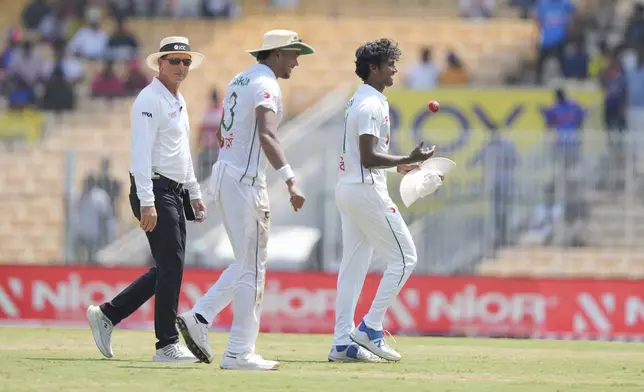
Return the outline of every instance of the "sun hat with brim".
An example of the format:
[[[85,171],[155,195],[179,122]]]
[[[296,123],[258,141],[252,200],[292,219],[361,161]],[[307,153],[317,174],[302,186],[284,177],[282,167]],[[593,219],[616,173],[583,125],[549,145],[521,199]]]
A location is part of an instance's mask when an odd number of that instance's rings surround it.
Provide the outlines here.
[[[204,59],[204,55],[198,52],[192,50],[189,41],[186,37],[175,36],[167,37],[161,40],[159,51],[151,54],[146,58],[146,65],[153,70],[159,72],[158,59],[166,55],[171,54],[182,53],[190,55],[192,60],[191,69],[195,69],[199,67]]]
[[[307,55],[315,53],[315,50],[309,45],[303,42],[296,32],[288,30],[272,30],[265,33],[262,45],[259,49],[247,50],[253,57],[257,57],[258,53],[265,51],[278,49],[283,50],[294,50],[299,51],[300,55]]]

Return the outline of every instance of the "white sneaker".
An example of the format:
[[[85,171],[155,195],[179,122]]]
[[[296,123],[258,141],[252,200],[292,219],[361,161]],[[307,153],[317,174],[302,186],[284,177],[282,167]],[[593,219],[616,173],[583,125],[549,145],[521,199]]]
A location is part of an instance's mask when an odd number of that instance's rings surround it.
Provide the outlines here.
[[[186,343],[187,348],[201,361],[210,364],[214,358],[214,354],[209,345],[208,340],[208,325],[202,323],[196,318],[196,313],[192,311],[189,311],[177,317],[176,321],[178,328]]]
[[[390,361],[397,361],[401,360],[401,355],[392,348],[388,346],[384,339],[384,332],[375,330],[366,326],[363,320],[358,327],[351,332],[350,336],[351,340],[380,357]]]
[[[253,370],[277,370],[279,367],[279,362],[270,360],[266,360],[256,353],[246,353],[234,355],[228,352],[225,352],[222,359],[221,365],[221,369]]]
[[[352,344],[348,345],[333,345],[327,359],[331,362],[373,362],[371,363],[385,362],[383,359],[362,347],[356,344]]]
[[[200,361],[188,350],[188,348],[178,343],[170,344],[162,348],[157,350],[153,358],[153,362],[164,362],[187,363],[196,363]]]
[[[99,306],[90,305],[87,310],[86,314],[89,325],[92,331],[95,342],[100,352],[107,358],[112,358],[113,354],[111,340],[112,333],[114,328],[112,322],[104,315]]]

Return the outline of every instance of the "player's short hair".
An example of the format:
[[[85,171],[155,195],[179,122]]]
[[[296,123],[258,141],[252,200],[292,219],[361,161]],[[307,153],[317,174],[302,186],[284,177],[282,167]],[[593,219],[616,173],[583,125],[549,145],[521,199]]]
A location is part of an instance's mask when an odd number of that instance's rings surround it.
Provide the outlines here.
[[[257,61],[266,61],[272,52],[272,50],[265,50],[263,51],[258,52],[256,57]]]
[[[388,63],[392,61],[398,61],[402,53],[397,42],[387,38],[381,38],[379,40],[368,42],[357,49],[355,53],[356,58],[355,63],[356,67],[355,72],[357,76],[364,81],[366,81],[370,73],[370,65],[380,66]]]

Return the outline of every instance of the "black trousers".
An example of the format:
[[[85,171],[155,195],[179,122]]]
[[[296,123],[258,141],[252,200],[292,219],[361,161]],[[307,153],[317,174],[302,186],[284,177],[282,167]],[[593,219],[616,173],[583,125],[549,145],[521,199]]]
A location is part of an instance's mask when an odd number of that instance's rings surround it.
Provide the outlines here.
[[[168,180],[154,180],[155,207],[157,212],[157,224],[153,232],[146,232],[152,255],[156,265],[138,278],[108,303],[101,304],[101,311],[116,325],[122,320],[128,317],[152,297],[155,296],[155,332],[157,340],[156,347],[158,349],[179,341],[178,333],[175,323],[176,318],[183,272],[186,240],[186,222],[182,195],[182,191],[169,185]],[[136,186],[132,180],[130,191],[130,204],[135,217],[140,220],[140,202],[136,194]]]
[[[539,50],[537,62],[536,69],[537,84],[541,85],[543,82],[543,67],[545,62],[548,57],[554,57],[559,63],[560,70],[562,70],[564,58],[564,54],[565,42],[547,48],[541,47]]]

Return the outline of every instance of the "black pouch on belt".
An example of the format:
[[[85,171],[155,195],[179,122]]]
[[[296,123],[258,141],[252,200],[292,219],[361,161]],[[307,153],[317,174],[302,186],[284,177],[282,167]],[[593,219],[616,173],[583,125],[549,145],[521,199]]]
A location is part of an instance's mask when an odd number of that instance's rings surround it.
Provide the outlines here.
[[[196,218],[194,210],[191,204],[191,202],[189,192],[187,189],[183,189],[182,192],[182,196],[185,214],[186,219],[189,221],[195,221]]]

